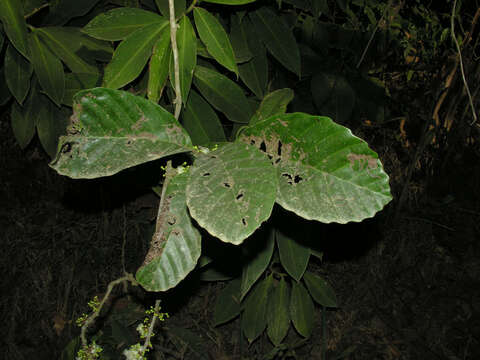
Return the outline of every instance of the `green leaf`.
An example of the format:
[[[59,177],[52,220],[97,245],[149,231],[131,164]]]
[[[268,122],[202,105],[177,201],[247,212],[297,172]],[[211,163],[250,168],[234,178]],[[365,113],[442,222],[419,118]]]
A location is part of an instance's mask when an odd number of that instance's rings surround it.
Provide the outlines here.
[[[267,333],[269,338],[275,346],[279,346],[287,334],[290,324],[290,289],[284,278],[281,278],[276,287],[271,294],[269,298],[269,303],[267,313],[267,324],[268,322]]]
[[[241,31],[246,35],[248,46],[253,58],[249,61],[239,65],[239,73],[241,79],[247,86],[259,99],[263,98],[267,84],[268,76],[268,64],[265,47],[259,39],[258,35],[255,31],[251,22],[248,18],[244,18],[240,26]]]
[[[370,149],[364,141],[353,135],[349,129],[334,123],[330,118],[298,113],[275,116],[243,129],[238,139],[265,150],[272,162],[276,165],[279,187],[276,201],[283,207],[307,219],[311,219],[327,223],[331,222],[346,223],[350,221],[359,221],[372,216],[381,209],[392,199],[388,182],[388,176],[384,171],[376,153]]]
[[[152,24],[144,27],[131,34],[119,44],[114,53],[112,60],[105,69],[105,71],[103,83],[105,87],[116,89],[122,87],[132,81],[141,73],[152,53],[152,49],[162,32],[168,30],[168,21]]]
[[[170,39],[170,29],[166,29],[160,36],[153,48],[153,52],[149,64],[149,75],[147,93],[148,99],[156,103],[159,101],[168,76],[169,68],[169,62],[171,54]]]
[[[191,141],[187,133],[170,113],[155,103],[127,92],[103,88],[96,88],[78,92],[74,98],[74,113],[70,120],[70,125],[65,136],[60,139],[60,146],[56,157],[50,165],[59,173],[74,178],[93,178],[112,175],[126,168],[174,154],[191,151]]]
[[[194,145],[206,145],[212,142],[225,142],[226,140],[225,134],[221,123],[217,115],[210,105],[194,90],[192,89],[189,96],[183,116],[183,125],[190,135]]]
[[[236,60],[236,62],[242,63],[251,60],[253,56],[249,48],[247,40],[247,36],[244,28],[241,24],[242,20],[239,15],[240,14],[236,13],[231,15],[230,21],[231,25],[230,38],[231,44],[233,48]]]
[[[163,24],[166,20],[165,18],[155,13],[141,9],[135,8],[127,8],[123,7],[110,10],[97,16],[93,19],[81,30],[93,38],[112,41],[122,40],[138,30],[143,28],[148,25],[157,24]]]
[[[62,104],[72,107],[73,105],[73,98],[76,93],[82,90],[92,88],[98,86],[100,81],[100,74],[85,73],[66,73],[65,76],[65,90],[64,97],[62,101]]]
[[[284,66],[291,71],[300,76],[300,53],[295,39],[293,36],[292,32],[282,18],[266,7],[263,7],[250,13],[249,15],[256,30],[256,32],[272,55]]]
[[[253,285],[266,270],[272,257],[274,249],[274,233],[273,229],[269,227],[267,231],[257,231],[253,236],[257,238],[255,241],[260,244],[254,247],[253,255],[248,260],[247,265],[243,267],[241,286],[241,298],[243,299]]]
[[[59,108],[52,103],[49,99],[42,95],[38,94],[40,96],[39,103],[37,110],[39,113],[35,118],[36,125],[38,136],[43,148],[52,159],[56,153],[60,136],[65,134],[65,130],[69,120],[71,113],[70,109],[64,107]]]
[[[44,21],[44,24],[54,25],[64,25],[70,20],[76,17],[80,17],[86,15],[100,0],[84,0],[80,1],[76,0],[62,0],[60,1],[55,1],[51,2],[55,6],[51,6],[50,12],[49,12]]]
[[[310,296],[305,288],[301,283],[293,282],[292,286],[292,290],[290,302],[290,316],[295,328],[299,334],[307,338],[311,336],[313,330],[314,320],[314,305],[312,300]]]
[[[188,179],[188,172],[175,175],[167,187],[165,196],[168,200],[162,209],[164,221],[160,229],[155,230],[162,236],[154,234],[150,247],[143,264],[137,272],[136,279],[147,291],[165,291],[176,286],[190,272],[194,269],[201,253],[201,237],[199,232],[193,225],[186,206],[185,191]]]
[[[241,307],[240,304],[240,278],[236,278],[228,283],[226,287],[222,289],[216,300],[214,307],[213,322],[215,326],[225,323],[233,319],[239,315]]]
[[[211,234],[226,242],[238,245],[255,231],[263,222],[269,218],[274,204],[277,188],[275,169],[271,165],[268,159],[260,151],[249,145],[238,143],[228,143],[207,154],[200,153],[196,159],[190,171],[190,181],[187,188],[187,203],[192,217]]]
[[[229,70],[238,75],[238,69],[236,64],[234,52],[228,36],[221,24],[214,16],[204,9],[195,7],[194,10],[194,16],[195,24],[201,40],[206,45],[208,52],[212,55],[215,60]]]
[[[22,104],[26,97],[30,88],[30,79],[33,72],[33,68],[29,61],[20,54],[12,45],[8,45],[5,55],[4,65],[5,67],[5,79],[10,91],[17,101],[18,103]]]
[[[196,66],[197,46],[195,33],[188,17],[187,16],[183,16],[179,23],[176,36],[178,51],[179,71],[180,87],[183,104],[186,104],[192,81],[193,73]],[[175,89],[175,79],[174,72],[173,53],[170,59],[170,79],[173,89]]]
[[[31,57],[31,61],[37,77],[42,88],[52,101],[59,106],[64,96],[65,83],[63,66],[59,59],[43,44],[35,31],[29,35],[29,45]]]
[[[88,63],[77,54],[81,48],[81,42],[84,35],[80,32],[80,28],[68,27],[45,27],[41,28],[37,28],[35,31],[48,46],[50,50],[64,62],[72,72],[83,73],[92,73],[94,74],[99,72],[96,66]]]
[[[310,255],[310,249],[297,241],[290,236],[285,234],[277,229],[276,234],[276,239],[279,250],[280,259],[283,266],[289,275],[297,281],[299,281],[303,275],[307,267]],[[297,229],[296,234],[302,234],[301,229]]]
[[[2,0],[0,3],[0,19],[3,24],[4,31],[13,45],[25,58],[29,58],[28,44],[27,29],[26,22],[23,15],[23,10],[21,2],[17,0]]]
[[[318,110],[322,115],[331,117],[340,123],[346,123],[351,117],[355,104],[355,92],[347,81],[342,76],[329,73],[318,73],[312,77],[311,84],[311,88],[313,100]]]
[[[0,67],[0,106],[5,104],[10,100],[11,96],[10,90],[8,88],[7,84],[6,84],[4,66]]]
[[[288,105],[293,99],[294,95],[293,90],[287,88],[276,90],[266,95],[262,101],[259,108],[250,120],[249,124],[252,125],[263,120],[275,115],[285,114]]]
[[[304,280],[309,291],[315,301],[319,304],[325,307],[337,308],[337,301],[335,293],[332,287],[321,277],[310,272],[306,272],[304,276]]]
[[[223,75],[215,71],[205,67],[197,66],[194,75],[194,84],[205,98],[212,105],[218,110],[224,113],[230,121],[241,123],[246,123],[249,121],[251,114],[250,106],[241,88],[234,82]]]
[[[228,5],[241,5],[251,3],[257,0],[204,0],[204,2],[219,4]]]
[[[35,134],[35,122],[34,117],[40,109],[34,106],[31,97],[29,97],[23,106],[19,105],[16,101],[13,102],[11,112],[11,122],[13,133],[19,145],[23,149],[29,144]]]
[[[242,318],[241,326],[245,335],[250,343],[254,341],[264,330],[267,324],[267,311],[269,295],[273,282],[273,277],[271,275],[261,281],[255,286],[250,294],[245,301],[245,309]]]
[[[174,3],[175,18],[178,19],[185,13],[186,7],[186,1],[184,0],[175,0]],[[161,14],[167,18],[169,18],[169,0],[155,0],[155,2]]]

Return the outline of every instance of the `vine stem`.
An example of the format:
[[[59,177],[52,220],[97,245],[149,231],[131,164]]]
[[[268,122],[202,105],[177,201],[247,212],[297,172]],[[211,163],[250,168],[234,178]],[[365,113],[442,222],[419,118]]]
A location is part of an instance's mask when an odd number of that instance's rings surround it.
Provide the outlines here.
[[[174,101],[175,106],[175,110],[174,117],[178,120],[180,114],[182,102],[182,98],[180,86],[179,71],[178,49],[176,39],[176,31],[178,26],[176,22],[175,17],[174,0],[169,0],[170,27],[171,33],[170,32],[174,64],[174,73],[175,91],[176,97]]]
[[[451,17],[451,35],[456,46],[459,58],[460,67],[462,78],[472,112],[473,120],[470,124],[471,126],[477,122],[477,116],[473,102],[472,96],[466,79],[463,63],[461,51],[460,46],[456,38],[454,25],[454,21],[456,8],[456,4],[457,0],[454,0]]]

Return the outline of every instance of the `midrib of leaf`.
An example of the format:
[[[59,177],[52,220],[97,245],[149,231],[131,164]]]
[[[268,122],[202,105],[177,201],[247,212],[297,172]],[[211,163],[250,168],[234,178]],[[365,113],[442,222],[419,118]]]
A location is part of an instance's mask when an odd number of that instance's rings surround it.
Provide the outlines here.
[[[203,81],[205,85],[213,91],[211,92],[214,92],[218,96],[222,98],[224,98],[223,94],[221,92],[217,91],[215,91],[215,88],[209,86],[207,81]],[[237,107],[235,103],[229,101],[229,104],[233,105],[232,107],[236,109],[241,113],[241,108]]]
[[[56,40],[56,38],[51,36],[49,33],[44,31],[40,28],[36,29],[43,34],[51,40],[54,44],[62,49],[69,56],[72,61],[76,63],[81,67],[84,68],[82,72],[87,73],[92,73],[92,70],[93,66],[91,67],[87,64],[79,57],[70,51],[70,49],[62,44],[62,42]],[[74,71],[73,69],[70,70]]]
[[[123,71],[130,66],[130,64],[136,60],[135,56],[131,56],[129,60],[125,64],[117,73],[117,76],[113,77],[109,80],[109,83],[115,83],[116,79],[121,75],[122,75]],[[160,31],[164,28],[166,24],[163,25],[158,28],[157,27],[157,31],[152,32],[150,38],[149,36],[148,41],[144,42],[142,47],[138,50],[142,50],[147,47],[148,44],[150,44],[151,40],[157,36]],[[137,51],[137,55],[139,51]]]
[[[211,39],[212,37],[213,39],[222,52],[224,57],[228,59],[229,57],[227,53],[223,47],[214,35],[207,23],[205,22],[204,17],[200,12],[200,19],[202,22],[204,26],[210,35]],[[207,45],[207,49],[208,51],[208,47]]]

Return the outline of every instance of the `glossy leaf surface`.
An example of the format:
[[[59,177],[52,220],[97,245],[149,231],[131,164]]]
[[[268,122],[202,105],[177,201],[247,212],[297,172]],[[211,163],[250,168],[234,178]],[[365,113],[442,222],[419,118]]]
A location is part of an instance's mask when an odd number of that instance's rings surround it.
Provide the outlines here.
[[[272,276],[271,275],[261,281],[253,288],[252,292],[245,301],[245,309],[242,318],[242,325],[243,331],[249,343],[253,342],[265,329],[267,325],[267,315],[269,296],[273,282]]]
[[[208,101],[212,105],[217,109],[225,114],[230,121],[241,123],[246,123],[249,121],[251,113],[250,106],[241,88],[231,80],[217,72],[208,68],[201,66],[197,66],[194,75],[194,83],[201,93]]]
[[[189,96],[183,116],[183,120],[182,124],[189,133],[194,145],[205,145],[211,142],[225,142],[226,140],[225,134],[221,123],[217,115],[210,105],[194,90],[192,89]]]
[[[277,169],[279,188],[276,201],[283,207],[307,219],[311,219],[327,223],[332,222],[345,223],[351,221],[359,221],[372,216],[381,209],[392,199],[388,182],[388,178],[376,153],[370,149],[364,141],[353,135],[349,129],[334,123],[330,118],[298,113],[274,116],[242,130],[238,139],[264,149]]]
[[[290,316],[295,328],[298,332],[301,335],[308,338],[312,333],[314,322],[314,305],[312,300],[310,296],[305,288],[301,283],[293,282],[292,285],[292,290],[290,302]]]
[[[110,10],[97,16],[88,23],[83,29],[86,34],[97,39],[113,41],[126,39],[125,38],[129,35],[142,28],[148,25],[165,23],[166,19],[158,14],[141,9],[123,7]]]
[[[218,20],[206,10],[198,7],[194,9],[194,16],[195,24],[201,40],[205,45],[210,55],[212,55],[215,60],[229,70],[237,74],[239,72],[236,64],[234,52],[228,36],[224,29]]]
[[[135,32],[122,41],[115,51],[112,60],[105,69],[105,71],[103,83],[105,87],[117,89],[127,84],[136,78],[141,73],[152,53],[152,49],[162,32],[168,30],[168,22],[166,22],[152,24],[144,27]]]
[[[148,291],[164,291],[174,287],[192,271],[195,267],[201,252],[201,236],[197,229],[193,226],[186,207],[185,192],[189,173],[185,172],[174,176],[166,190],[165,197],[166,201],[162,210],[163,223],[161,238],[154,235],[144,262],[136,274],[137,281]]]
[[[251,239],[260,243],[259,245],[253,248],[252,254],[249,254],[249,259],[247,263],[243,268],[240,295],[242,300],[256,281],[257,281],[267,268],[273,255],[275,240],[274,231],[270,226],[265,231],[259,230],[252,237],[258,237],[258,239]]]
[[[49,49],[63,61],[69,68],[72,72],[83,73],[97,73],[99,72],[96,66],[88,63],[82,58],[78,54],[82,46],[82,41],[85,35],[81,33],[80,28],[70,27],[42,27],[35,30],[42,40],[48,45]]]
[[[22,3],[18,0],[2,0],[0,3],[0,19],[3,25],[3,28],[6,34],[13,45],[24,57],[29,58],[27,30],[26,22],[24,18]]]
[[[288,285],[284,278],[281,278],[269,297],[269,302],[267,314],[267,335],[275,346],[279,346],[287,334],[290,324],[290,290]]]
[[[256,29],[257,34],[262,40],[269,51],[281,64],[291,71],[300,76],[300,55],[298,46],[292,32],[282,18],[266,7],[262,7],[249,15]]]
[[[187,203],[192,217],[211,234],[228,243],[239,244],[259,227],[261,223],[269,218],[274,204],[277,186],[275,170],[271,165],[267,157],[254,147],[240,143],[229,143],[220,146],[207,154],[199,154],[190,171],[190,181],[187,187]]]
[[[310,293],[315,301],[319,304],[325,307],[331,307],[333,308],[337,307],[337,301],[335,293],[332,287],[321,277],[310,272],[306,272],[304,276],[304,280]]]
[[[213,321],[215,326],[225,323],[237,317],[240,313],[240,277],[229,282],[222,290],[216,300],[214,307]]]
[[[55,104],[60,105],[64,95],[65,83],[63,66],[61,62],[47,47],[40,39],[37,34],[34,32],[29,35],[29,45],[31,57],[31,61],[37,77],[41,86],[45,92]]]
[[[293,100],[294,94],[292,89],[286,88],[276,90],[266,95],[262,101],[258,109],[254,115],[250,120],[249,124],[252,125],[268,118],[275,115],[285,114],[288,104]]]
[[[147,93],[148,99],[156,103],[159,101],[168,76],[169,66],[169,62],[171,54],[170,39],[170,29],[166,29],[166,31],[162,32],[159,38],[154,46],[152,55],[150,59],[149,68],[149,73]]]
[[[74,98],[74,112],[66,135],[60,139],[61,144],[56,157],[50,165],[59,173],[74,178],[93,178],[112,175],[126,168],[174,154],[191,150],[191,140],[186,132],[169,112],[158,105],[141,97],[137,97],[128,92],[102,88],[96,88],[79,92]]]
[[[251,51],[252,56],[251,60],[248,61],[239,65],[239,73],[241,79],[247,86],[259,99],[263,98],[267,84],[268,74],[268,64],[266,52],[266,48],[260,40],[249,18],[245,17],[239,26],[241,32],[245,33],[250,53]]]
[[[30,88],[30,79],[33,72],[33,68],[29,61],[20,54],[13,46],[9,45],[6,50],[4,64],[5,68],[5,79],[10,91],[17,101],[18,103],[22,104],[26,97]]]
[[[297,241],[290,235],[285,234],[277,229],[276,234],[276,239],[279,250],[279,252],[281,263],[289,275],[297,281],[299,281],[303,275],[307,267],[310,255],[310,249]],[[295,234],[300,234],[303,232],[299,231]]]
[[[183,16],[178,25],[176,37],[178,50],[179,71],[180,87],[183,105],[187,102],[192,80],[194,70],[196,65],[197,49],[197,42],[194,30],[187,16]],[[173,54],[170,59],[170,80],[173,88],[175,88],[175,78],[174,73]]]

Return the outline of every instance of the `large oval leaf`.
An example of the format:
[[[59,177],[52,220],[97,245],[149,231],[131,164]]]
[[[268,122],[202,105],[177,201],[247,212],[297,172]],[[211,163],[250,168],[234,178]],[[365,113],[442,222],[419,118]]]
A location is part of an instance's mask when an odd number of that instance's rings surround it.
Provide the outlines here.
[[[135,8],[122,7],[110,10],[97,16],[86,25],[83,29],[85,33],[97,39],[113,41],[126,39],[125,38],[129,35],[142,28],[148,25],[158,23],[162,24],[167,20],[155,13],[141,9]]]
[[[247,264],[243,268],[242,274],[241,289],[240,295],[242,299],[248,292],[252,286],[264,272],[267,268],[270,262],[274,249],[274,244],[275,232],[271,227],[267,227],[266,231],[262,231],[264,228],[256,232],[252,237],[263,237],[260,239],[249,239],[249,241],[256,241],[258,246],[254,246],[252,250],[254,254],[245,254],[249,256]],[[248,250],[248,246],[244,248]]]
[[[65,83],[63,66],[60,60],[48,49],[46,45],[42,43],[36,32],[32,32],[29,37],[29,45],[31,57],[31,61],[37,77],[41,86],[47,95],[59,106],[64,96]]]
[[[312,300],[310,296],[305,288],[301,283],[293,282],[292,286],[292,290],[290,302],[290,313],[292,321],[295,327],[299,334],[303,336],[308,338],[311,334],[313,329],[314,321],[314,305]]]
[[[268,76],[268,64],[265,45],[260,40],[248,17],[244,18],[239,26],[241,32],[245,34],[250,52],[252,53],[252,59],[244,63],[239,65],[240,78],[247,86],[259,99],[263,98],[267,84]]]
[[[312,219],[327,223],[332,222],[345,223],[351,221],[359,221],[372,216],[381,209],[392,199],[388,182],[388,176],[384,171],[376,153],[370,149],[364,141],[353,135],[349,129],[334,123],[330,118],[298,113],[275,116],[243,129],[238,139],[264,149],[276,167],[279,181],[279,189],[276,201],[283,207],[307,219]]]
[[[210,55],[212,55],[215,60],[229,70],[238,74],[238,69],[236,64],[234,52],[228,36],[221,24],[214,16],[204,9],[195,7],[194,12],[194,16],[195,24],[201,40],[205,45]]]
[[[22,104],[26,97],[30,88],[30,79],[33,72],[33,68],[29,61],[20,54],[13,46],[9,45],[6,50],[4,63],[5,65],[5,77],[8,88],[19,104]]]
[[[183,16],[178,25],[176,36],[178,52],[179,72],[180,89],[181,91],[183,105],[187,102],[189,93],[191,86],[193,74],[196,65],[197,57],[197,41],[194,30],[187,16]],[[173,88],[175,89],[174,62],[173,55],[172,53],[170,64],[170,80]]]
[[[272,55],[283,65],[288,69],[300,76],[300,55],[297,43],[291,31],[285,23],[282,18],[266,7],[261,8],[252,12],[249,15],[256,29],[256,32]]]
[[[164,207],[158,220],[163,221],[157,229],[151,243],[143,265],[138,270],[136,274],[137,281],[148,291],[164,291],[174,287],[192,271],[196,265],[201,252],[201,237],[199,231],[193,226],[186,207],[185,192],[188,177],[188,173],[174,175],[166,190]]]
[[[250,106],[241,88],[231,80],[215,71],[202,66],[197,66],[194,75],[194,83],[204,97],[217,109],[225,114],[230,121],[241,123],[246,123],[249,121],[251,114]]]
[[[262,222],[269,218],[274,204],[277,186],[275,170],[265,155],[255,148],[249,145],[238,143],[228,143],[207,154],[199,154],[190,171],[190,181],[187,188],[187,203],[192,217],[211,234],[223,241],[235,244],[240,244],[260,226]]]
[[[337,307],[337,301],[335,293],[332,287],[321,277],[310,272],[306,272],[304,276],[304,280],[309,291],[315,301],[319,304],[325,307],[330,307],[334,308]]]
[[[216,113],[212,108],[196,91],[192,89],[189,96],[183,116],[183,120],[182,124],[189,133],[191,137],[192,141],[195,145],[205,145],[212,142],[225,142],[226,140],[225,134],[221,123]]]
[[[254,341],[264,330],[267,324],[267,315],[269,296],[273,282],[273,277],[271,275],[258,283],[254,288],[245,301],[245,309],[242,318],[241,326],[245,335],[250,343]]]
[[[69,67],[72,72],[83,73],[92,73],[94,74],[99,72],[96,66],[88,63],[78,55],[82,45],[81,42],[85,35],[80,32],[80,28],[70,27],[45,27],[41,28],[37,28],[36,31],[42,39],[49,47],[51,51],[55,54]]]
[[[105,87],[117,89],[127,84],[133,80],[141,73],[152,53],[152,49],[162,32],[168,30],[168,21],[163,21],[165,22],[148,25],[138,30],[129,36],[119,44],[114,53],[112,60],[105,69],[104,81],[103,82]]]
[[[51,165],[58,173],[74,178],[93,178],[112,175],[126,168],[170,155],[192,150],[191,141],[187,133],[170,113],[155,103],[140,97],[135,96],[128,92],[102,88],[96,88],[79,92],[74,98],[74,113],[71,118],[67,136],[61,137],[58,154]]]
[[[289,275],[297,281],[299,281],[303,275],[307,267],[310,255],[310,249],[297,241],[290,236],[282,232],[277,229],[276,233],[276,237],[281,263]],[[297,231],[296,234],[301,234],[301,231]]]
[[[28,58],[29,56],[27,34],[27,28],[25,19],[23,15],[23,11],[22,2],[17,0],[2,0],[0,3],[0,19],[3,24],[4,31],[13,45],[24,57]]]
[[[281,278],[276,287],[270,296],[267,314],[267,335],[275,346],[279,346],[282,341],[285,337],[288,331],[290,324],[290,290],[288,285],[284,278]]]

